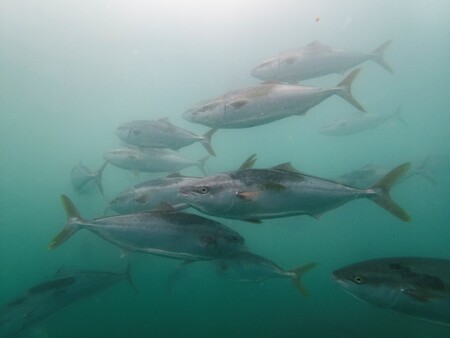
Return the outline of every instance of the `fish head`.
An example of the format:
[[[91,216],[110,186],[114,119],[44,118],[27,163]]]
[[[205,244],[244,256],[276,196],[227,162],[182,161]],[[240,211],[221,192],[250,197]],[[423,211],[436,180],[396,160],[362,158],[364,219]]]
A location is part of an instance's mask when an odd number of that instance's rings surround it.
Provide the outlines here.
[[[280,61],[278,57],[274,58],[272,58],[265,61],[264,61],[251,70],[251,75],[254,77],[264,81],[269,81],[277,78],[278,73],[280,64]]]
[[[142,131],[138,128],[134,127],[130,124],[129,123],[125,123],[116,128],[115,133],[119,138],[125,142],[132,143],[132,140],[142,134]]]
[[[236,182],[228,174],[220,174],[199,179],[180,185],[178,197],[184,202],[196,209],[206,214],[215,215],[225,215],[232,207],[235,200]]]
[[[357,299],[382,308],[390,308],[394,306],[402,296],[403,291],[408,287],[404,283],[398,274],[392,272],[388,264],[382,260],[373,260],[354,264],[334,271],[333,276],[334,280],[346,291]]]
[[[345,135],[351,132],[351,127],[350,123],[346,120],[342,119],[335,122],[331,124],[327,125],[324,126],[319,129],[319,132],[325,135],[337,136],[341,135]]]
[[[135,211],[135,201],[137,198],[135,189],[127,189],[111,200],[109,204],[109,208],[116,212],[120,214],[122,214],[130,212]]]
[[[219,99],[212,100],[204,103],[183,113],[183,118],[190,122],[197,123],[216,128],[220,127],[221,122],[224,117],[225,107],[223,99],[219,98]]]
[[[219,254],[224,256],[232,254],[245,248],[245,239],[237,232],[229,228],[225,228],[217,230],[217,244],[216,249],[218,250]]]

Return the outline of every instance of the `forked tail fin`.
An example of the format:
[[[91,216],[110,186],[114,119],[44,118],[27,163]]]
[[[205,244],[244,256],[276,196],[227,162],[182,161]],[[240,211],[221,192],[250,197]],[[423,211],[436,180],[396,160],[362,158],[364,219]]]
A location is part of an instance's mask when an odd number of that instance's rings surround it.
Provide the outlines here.
[[[408,222],[412,219],[405,210],[404,210],[390,198],[389,192],[392,187],[409,169],[411,164],[408,162],[400,165],[393,169],[389,172],[382,178],[376,183],[367,190],[375,192],[376,193],[367,197],[401,220]]]
[[[217,156],[216,155],[211,145],[211,139],[214,134],[218,129],[212,128],[214,129],[211,129],[203,135],[203,140],[202,138],[201,143],[208,152],[210,155],[215,156]]]
[[[132,278],[131,271],[131,265],[129,261],[128,262],[126,270],[124,274],[125,279],[128,281],[135,291],[137,294],[138,292],[138,290]]]
[[[61,195],[62,202],[67,215],[67,220],[65,226],[61,232],[56,235],[50,243],[48,247],[51,251],[62,244],[77,232],[80,228],[80,224],[83,220],[78,211],[70,199],[65,195]]]
[[[204,176],[208,176],[207,175],[205,168],[206,161],[208,160],[210,156],[208,155],[198,161],[198,163],[197,167],[200,169]]]
[[[381,66],[386,70],[392,74],[394,72],[390,65],[384,60],[384,53],[387,48],[392,42],[392,40],[388,40],[376,49],[371,53],[372,57],[372,60],[377,63]]]
[[[359,110],[363,112],[365,112],[365,110],[362,106],[362,105],[357,102],[352,95],[351,88],[352,84],[354,80],[360,72],[361,68],[358,68],[354,70],[337,85],[335,93],[340,96]]]
[[[104,170],[108,163],[106,160],[105,162],[102,166],[96,173],[96,177],[95,181],[102,195],[103,197],[104,195],[104,194],[102,182],[102,175]]]
[[[303,274],[309,271],[318,265],[318,263],[310,263],[293,269],[288,271],[294,274],[293,281],[294,285],[302,295],[306,297],[310,295],[307,289],[302,285],[301,280]]]

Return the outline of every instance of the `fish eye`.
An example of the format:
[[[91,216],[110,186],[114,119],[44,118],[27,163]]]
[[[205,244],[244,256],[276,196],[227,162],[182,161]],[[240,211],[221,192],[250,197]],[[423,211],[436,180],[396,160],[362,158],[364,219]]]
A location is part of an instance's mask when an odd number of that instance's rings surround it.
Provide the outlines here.
[[[121,198],[114,198],[116,199],[112,200],[111,204],[112,203],[114,204],[119,203],[120,199]]]
[[[354,275],[353,280],[356,284],[362,284],[364,282],[364,278],[360,276],[355,276]]]
[[[133,129],[132,131],[133,135],[137,136],[137,135],[141,134],[141,131],[136,129]]]
[[[198,192],[202,194],[205,194],[209,191],[207,187],[205,186],[201,186],[198,188]]]

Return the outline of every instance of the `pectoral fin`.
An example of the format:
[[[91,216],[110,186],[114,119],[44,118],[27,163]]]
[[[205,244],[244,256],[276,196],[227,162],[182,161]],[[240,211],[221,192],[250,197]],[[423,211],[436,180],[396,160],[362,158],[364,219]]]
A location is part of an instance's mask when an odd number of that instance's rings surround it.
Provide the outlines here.
[[[204,235],[200,236],[200,242],[204,245],[206,246],[209,245],[216,243],[216,239],[213,236],[209,235]]]
[[[418,301],[425,303],[431,301],[435,299],[444,298],[440,295],[431,293],[426,291],[413,289],[404,289],[403,292],[404,293]]]
[[[244,99],[240,99],[242,100],[233,101],[228,104],[230,106],[234,108],[235,109],[239,109],[248,103],[249,101]]]
[[[256,199],[256,198],[262,193],[257,191],[255,192],[247,191],[245,192],[238,192],[237,191],[236,196],[245,200],[251,201]]]

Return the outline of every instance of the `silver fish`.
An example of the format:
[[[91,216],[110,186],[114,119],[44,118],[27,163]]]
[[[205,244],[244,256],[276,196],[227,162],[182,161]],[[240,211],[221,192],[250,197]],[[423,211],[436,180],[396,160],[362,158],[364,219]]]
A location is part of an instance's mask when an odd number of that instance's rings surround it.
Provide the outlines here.
[[[166,148],[176,150],[194,143],[195,142],[200,142],[211,155],[215,156],[215,153],[211,146],[211,138],[216,131],[216,129],[212,129],[202,136],[196,135],[186,130],[176,126],[171,123],[167,117],[159,120],[153,120],[133,121],[120,125],[116,130],[116,135],[125,142],[139,147]]]
[[[263,219],[306,214],[315,217],[355,199],[368,198],[382,207],[395,216],[404,221],[410,221],[410,216],[390,198],[389,191],[391,187],[410,167],[409,163],[402,164],[392,170],[371,187],[364,189],[344,185],[337,182],[303,174],[297,171],[288,163],[268,169],[252,169],[227,172],[199,179],[191,184],[186,184],[180,187],[180,198],[194,208],[206,214],[227,218],[258,222]]]
[[[405,125],[407,124],[403,119],[400,114],[400,108],[394,112],[390,114],[380,114],[357,112],[347,117],[341,118],[330,124],[322,127],[319,130],[319,132],[325,135],[332,136],[341,136],[354,134],[362,132],[371,129],[373,129],[394,118],[397,119]]]
[[[354,186],[362,189],[374,184],[378,181],[391,170],[387,168],[372,164],[368,164],[362,167],[343,174],[336,178],[336,181],[348,185]],[[406,174],[397,180],[394,184],[399,184],[404,182],[413,177],[420,176],[435,185],[435,181],[433,177],[435,173],[428,166],[428,156],[421,165],[415,167]]]
[[[122,192],[109,202],[109,208],[120,214],[148,211],[153,210],[159,206],[162,202],[166,203],[178,210],[188,207],[188,205],[182,202],[177,195],[180,186],[184,184],[198,179],[198,177],[193,177],[183,176],[177,173],[166,177],[152,180],[136,185]]]
[[[307,111],[333,95],[339,95],[359,110],[364,111],[363,107],[354,99],[351,93],[351,85],[361,69],[356,69],[334,88],[323,88],[307,86],[289,85],[273,83],[268,83],[233,91],[185,112],[182,116],[188,121],[208,126],[212,128],[246,128],[265,124],[295,115],[304,115]]]
[[[22,295],[6,303],[0,310],[0,336],[4,338],[11,337],[16,337],[38,325],[53,315],[67,308],[77,302],[112,286],[121,280],[126,279],[134,286],[131,277],[129,265],[127,269],[124,273],[120,273],[97,271],[85,271],[74,273],[64,273],[58,272],[53,279],[43,282],[32,287]]]
[[[86,193],[91,191],[96,185],[103,196],[103,188],[101,180],[103,171],[108,163],[105,162],[100,169],[94,172],[80,162],[79,164],[72,169],[71,174],[71,181],[74,188],[77,192]]]
[[[349,293],[359,299],[373,305],[443,325],[450,326],[450,260],[415,257],[401,257],[399,258],[387,258],[365,261],[344,267],[333,272],[334,280]]]
[[[289,270],[285,270],[272,261],[266,258],[247,251],[240,251],[223,259],[212,261],[211,262],[217,269],[218,274],[229,281],[241,283],[249,282],[254,283],[259,283],[272,278],[286,278],[291,279],[295,286],[304,296],[308,296],[308,292],[303,286],[301,282],[301,278],[306,272],[315,267],[318,263],[311,263]]]
[[[311,263],[289,270],[285,270],[272,261],[266,258],[247,251],[239,251],[227,257],[216,260],[208,261],[213,266],[220,277],[226,279],[231,282],[244,283],[260,283],[268,279],[277,278],[284,278],[291,279],[294,285],[301,294],[305,296],[310,294],[302,284],[301,279],[305,273],[309,271],[317,265],[317,263]],[[187,273],[186,269],[191,266],[191,262],[183,262],[169,275],[168,282],[169,290],[172,294],[173,284]]]
[[[83,219],[76,208],[67,196],[62,195],[63,204],[67,214],[67,222],[64,228],[50,243],[49,249],[54,249],[63,243],[80,229],[86,229],[96,234],[100,237],[121,248],[126,252],[143,252],[177,259],[190,260],[216,259],[230,254],[244,246],[244,238],[235,231],[219,223],[197,215],[173,211],[172,207],[167,211],[157,211],[106,217],[90,220]]]
[[[372,60],[380,65],[389,72],[393,73],[392,69],[386,62],[383,57],[385,51],[392,41],[387,41],[371,53],[367,54],[356,52],[341,50],[322,44],[318,41],[314,41],[306,46],[292,51],[281,53],[277,56],[267,60],[258,65],[251,71],[251,75],[264,81],[273,81],[293,83],[334,73],[342,73],[368,60]]]
[[[137,172],[167,172],[172,173],[191,166],[198,167],[205,176],[205,163],[208,158],[208,156],[198,161],[190,160],[180,156],[178,152],[168,149],[160,149],[152,148],[140,149],[136,147],[128,147],[111,150],[104,154],[104,159],[115,166]]]
[[[166,177],[152,180],[136,185],[122,192],[109,203],[109,208],[120,214],[148,211],[156,209],[162,202],[166,203],[179,210],[189,207],[188,205],[182,202],[178,196],[179,189],[183,184],[190,183],[200,178],[184,176],[178,173],[174,173]],[[255,153],[243,162],[240,169],[247,169],[251,168],[256,160]]]

